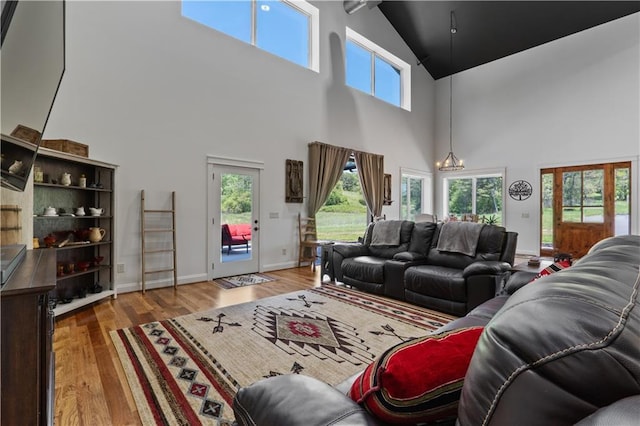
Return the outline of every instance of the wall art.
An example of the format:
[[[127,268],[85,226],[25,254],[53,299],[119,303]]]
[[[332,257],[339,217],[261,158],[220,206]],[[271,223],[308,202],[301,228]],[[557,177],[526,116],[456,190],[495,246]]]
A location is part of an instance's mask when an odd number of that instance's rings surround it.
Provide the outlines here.
[[[285,185],[285,202],[292,203],[303,203],[303,163],[302,161],[287,159],[286,162]]]
[[[511,198],[518,201],[522,201],[528,199],[532,194],[532,187],[530,183],[524,180],[519,180],[512,183],[508,188],[508,192]]]

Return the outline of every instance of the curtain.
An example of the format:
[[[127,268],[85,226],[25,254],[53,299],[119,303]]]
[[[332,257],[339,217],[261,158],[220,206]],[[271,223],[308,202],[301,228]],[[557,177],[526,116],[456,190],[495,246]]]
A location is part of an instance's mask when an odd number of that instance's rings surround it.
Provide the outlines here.
[[[309,187],[308,212],[310,217],[314,217],[317,212],[325,203],[334,187],[340,178],[351,151],[350,149],[325,144],[318,142],[309,143]]]
[[[365,201],[371,213],[375,217],[380,217],[384,199],[384,156],[362,152],[355,152],[354,157]]]

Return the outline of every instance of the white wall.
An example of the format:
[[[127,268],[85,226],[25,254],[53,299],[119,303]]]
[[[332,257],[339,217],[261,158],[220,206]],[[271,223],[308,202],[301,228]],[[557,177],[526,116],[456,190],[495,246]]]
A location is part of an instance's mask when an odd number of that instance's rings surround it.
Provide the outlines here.
[[[307,143],[319,141],[385,155],[385,170],[393,175],[394,197],[396,201],[400,167],[432,171],[435,106],[435,83],[422,67],[412,66],[412,112],[407,112],[344,86],[343,51],[345,25],[350,27],[412,65],[416,63],[412,53],[378,9],[365,9],[351,16],[345,13],[341,2],[312,2],[320,11],[320,74],[310,71],[180,16],[180,2],[67,2],[67,69],[44,136],[76,140],[90,146],[90,157],[120,165],[117,174],[117,262],[125,264],[125,272],[115,278],[120,290],[135,288],[140,280],[139,191],[145,188],[148,205],[162,207],[173,189],[177,194],[178,275],[183,283],[207,278],[206,155],[263,161],[261,205],[261,262],[263,270],[294,266],[296,258],[296,214],[306,206],[284,203],[284,159],[304,160],[305,174],[308,170]],[[383,211],[389,217],[399,216],[398,201]],[[269,212],[279,212],[279,219],[269,219]],[[281,256],[282,247],[288,247],[288,256]]]
[[[539,253],[539,170],[544,167],[595,163],[623,160],[633,160],[632,168],[636,171],[632,188],[638,188],[638,161],[640,147],[640,14],[635,14],[455,75],[453,81],[453,144],[456,155],[465,160],[466,171],[506,168],[506,187],[516,180],[523,179],[531,183],[534,189],[532,197],[525,201],[515,201],[506,195],[506,227],[519,233],[518,253]],[[444,77],[436,82],[436,158],[443,158],[449,149],[449,79]],[[631,232],[638,233],[640,203],[635,189]],[[451,174],[439,173],[436,182],[436,209],[442,213],[442,178]]]

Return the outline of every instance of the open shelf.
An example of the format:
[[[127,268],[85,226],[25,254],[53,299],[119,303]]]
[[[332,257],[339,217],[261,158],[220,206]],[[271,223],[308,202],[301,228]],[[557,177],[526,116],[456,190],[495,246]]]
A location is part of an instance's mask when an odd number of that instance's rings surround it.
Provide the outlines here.
[[[104,290],[99,293],[89,293],[86,297],[73,299],[70,303],[64,304],[58,303],[54,311],[55,317],[72,311],[79,308],[99,301],[109,297],[115,296],[115,292],[112,290]]]
[[[74,278],[83,275],[87,274],[91,274],[98,271],[103,268],[110,268],[110,266],[108,265],[99,265],[101,266],[91,267],[86,270],[82,271],[77,271],[70,273],[66,273],[62,275],[57,275],[57,282],[63,281],[64,280]]]

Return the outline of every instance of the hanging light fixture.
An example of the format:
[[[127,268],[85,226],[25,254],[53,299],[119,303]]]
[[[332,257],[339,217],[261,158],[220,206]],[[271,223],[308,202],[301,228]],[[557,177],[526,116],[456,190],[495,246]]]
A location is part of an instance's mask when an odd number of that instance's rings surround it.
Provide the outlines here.
[[[453,11],[451,11],[450,34],[450,85],[449,120],[449,128],[450,150],[444,160],[441,162],[435,163],[440,171],[455,171],[464,169],[463,161],[457,158],[453,152],[452,143],[452,100],[453,94],[452,90],[453,68],[453,36],[457,31],[457,27],[455,21],[455,16]]]

